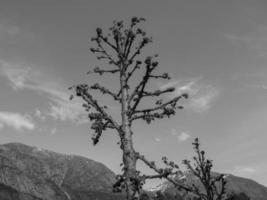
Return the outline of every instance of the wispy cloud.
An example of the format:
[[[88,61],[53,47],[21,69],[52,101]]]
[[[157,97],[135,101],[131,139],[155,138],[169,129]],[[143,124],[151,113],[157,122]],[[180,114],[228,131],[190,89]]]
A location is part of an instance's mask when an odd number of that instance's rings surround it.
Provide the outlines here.
[[[198,94],[194,96],[191,100],[191,101],[188,105],[188,107],[197,112],[204,112],[210,109],[212,104],[212,103],[218,95],[219,94],[217,90],[211,86],[206,86],[204,87],[198,91]]]
[[[161,90],[162,89],[170,87],[176,87],[175,91],[171,94],[171,97],[174,97],[183,94],[181,93],[185,93],[189,94],[189,100],[185,101],[185,107],[199,113],[204,112],[209,110],[213,102],[219,94],[219,91],[214,87],[210,85],[201,83],[201,78],[194,78],[196,79],[184,80],[175,80],[161,86]]]
[[[6,22],[1,21],[0,24],[0,36],[8,36],[6,35],[13,36],[18,35],[20,32],[20,28],[18,26],[9,24]]]
[[[35,114],[35,116],[43,121],[47,120],[46,119],[46,116],[38,109],[36,109],[35,112],[34,116]]]
[[[50,79],[46,76],[40,72],[31,68],[26,66],[19,63],[11,63],[0,61],[0,63],[2,66],[1,71],[0,71],[3,76],[7,77],[10,82],[14,90],[26,89],[38,92],[38,93],[47,97],[50,101],[50,106],[49,111],[45,113],[48,116],[50,116],[57,120],[63,120],[61,121],[69,120],[78,123],[82,123],[87,121],[86,114],[84,110],[81,106],[81,102],[77,99],[69,102],[69,94],[67,90],[67,85],[66,88],[63,84],[54,81]],[[38,111],[35,112],[36,116],[41,117],[41,113]],[[44,114],[42,114],[42,118],[44,118]]]
[[[267,42],[267,38],[265,37],[249,36],[245,35],[247,36],[236,35],[232,34],[224,34],[225,37],[230,40],[234,40],[239,41],[244,43],[248,43],[260,41],[260,42],[264,41],[262,42]]]
[[[183,142],[187,140],[191,137],[189,133],[187,132],[184,132],[180,133],[177,137],[177,138],[179,142]]]
[[[235,166],[233,172],[234,173],[239,175],[250,174],[254,174],[256,171],[256,169],[252,167],[246,166]]]
[[[0,36],[1,42],[6,42],[13,41],[14,39],[18,40],[17,39],[21,40],[25,42],[30,42],[37,38],[37,35],[30,30],[29,27],[22,27],[22,26],[15,23],[11,20],[3,19],[1,17],[0,22]]]
[[[267,90],[267,79],[266,81],[267,75],[267,71],[262,70],[258,71],[256,70],[255,72],[251,73],[242,73],[234,74],[231,76],[232,80],[233,80],[243,88],[241,89],[246,89],[258,91],[260,92],[265,91]]]
[[[25,85],[26,81],[31,78],[30,75],[30,68],[28,67],[24,67],[17,64],[14,64],[8,63],[2,60],[0,60],[1,68],[1,75],[6,76],[9,80],[11,85],[15,90],[27,87],[29,87],[29,85]]]
[[[52,130],[51,128],[51,132],[50,130],[51,135],[55,135],[57,131],[57,128],[53,128]]]
[[[252,83],[241,82],[239,83],[246,87],[259,90],[259,91],[266,90],[267,90],[267,84],[258,84],[254,83],[256,84]]]
[[[161,142],[161,139],[159,137],[155,137],[155,141],[157,142]]]
[[[267,27],[261,26],[260,26],[254,30],[254,32],[247,33],[240,35],[228,33],[224,34],[225,38],[232,42],[233,44],[238,45],[244,47],[244,46],[249,49],[256,52],[258,55],[263,56],[263,55],[266,56],[267,52]]]
[[[30,117],[31,116],[26,115],[22,115],[18,113],[4,112],[0,112],[0,127],[2,128],[5,126],[7,126],[15,128],[17,130],[27,129],[30,130],[34,130],[35,126]]]

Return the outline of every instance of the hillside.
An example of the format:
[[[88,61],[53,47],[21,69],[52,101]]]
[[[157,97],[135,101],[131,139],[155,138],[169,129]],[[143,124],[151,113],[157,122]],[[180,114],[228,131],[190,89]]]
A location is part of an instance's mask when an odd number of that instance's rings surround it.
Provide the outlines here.
[[[119,198],[121,197],[112,193],[112,186],[115,180],[115,174],[109,169],[102,164],[97,162],[80,156],[64,155],[46,150],[17,143],[8,143],[10,144],[0,145],[0,197],[5,197],[0,199],[13,200],[39,200],[43,199],[48,200],[84,200],[89,198],[93,200],[96,199],[110,200]]]
[[[228,194],[239,194],[243,193],[251,199],[249,200],[267,200],[267,187],[264,186],[250,179],[239,177],[229,174],[226,178],[227,183],[226,186],[226,190]],[[176,190],[171,183],[167,182],[165,182],[156,189],[158,190],[153,191],[154,193],[159,192],[160,192],[170,197],[174,196],[175,194],[179,196],[183,196],[183,193]],[[185,175],[186,179],[185,178],[186,182],[185,183],[189,185],[195,184],[196,185],[200,188],[202,186],[199,181],[194,175],[190,173],[186,173]],[[219,174],[217,173],[213,173],[217,175]]]
[[[115,175],[112,171],[102,164],[98,162],[79,156],[69,155],[65,155],[46,150],[17,143],[11,143],[0,145],[0,199],[3,200],[118,200],[126,199],[120,194],[116,194],[112,193],[112,187],[115,180]],[[267,188],[259,184],[252,180],[230,175],[227,178],[227,189],[229,193],[239,194],[243,192],[253,200],[267,200]],[[174,199],[175,194],[181,197],[182,193],[177,191],[170,183],[166,182],[152,192],[148,192],[152,196],[159,192],[163,193],[166,197],[161,199]],[[201,185],[191,173],[186,173],[186,183]]]

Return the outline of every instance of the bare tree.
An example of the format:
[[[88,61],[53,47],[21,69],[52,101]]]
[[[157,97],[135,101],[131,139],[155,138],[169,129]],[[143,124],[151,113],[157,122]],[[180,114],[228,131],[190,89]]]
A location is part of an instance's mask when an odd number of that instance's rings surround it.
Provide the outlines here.
[[[200,149],[200,143],[197,137],[192,144],[196,155],[193,158],[193,164],[188,160],[183,160],[183,164],[185,165],[188,170],[187,173],[180,171],[178,166],[174,162],[170,161],[165,157],[162,158],[163,161],[171,173],[177,175],[174,177],[169,176],[163,177],[170,182],[179,190],[183,189],[182,193],[181,193],[184,199],[205,200],[228,200],[229,198],[226,193],[226,185],[225,174],[219,174],[212,171],[213,164],[211,159],[206,159],[204,150]],[[194,178],[190,182],[190,176]]]
[[[156,61],[157,55],[151,56],[146,56],[142,55],[144,48],[153,41],[140,26],[141,22],[146,20],[143,18],[133,17],[129,25],[125,25],[122,21],[114,21],[106,35],[101,28],[96,28],[96,36],[91,39],[95,44],[95,47],[91,48],[91,52],[95,54],[99,60],[107,61],[109,67],[96,67],[87,73],[102,75],[108,74],[117,79],[119,86],[117,90],[113,91],[97,83],[93,85],[83,84],[76,85],[70,88],[75,90],[76,96],[83,98],[85,110],[89,113],[89,118],[92,122],[91,128],[95,131],[92,137],[94,146],[98,143],[103,131],[113,128],[120,138],[120,148],[123,154],[123,174],[116,177],[117,181],[114,185],[114,191],[126,190],[128,200],[139,199],[140,194],[140,190],[146,179],[159,178],[167,178],[174,173],[171,168],[157,168],[154,162],[148,161],[145,157],[135,150],[133,142],[133,133],[132,129],[133,123],[137,120],[145,120],[148,124],[154,120],[160,119],[174,115],[177,109],[184,108],[176,103],[183,98],[188,98],[188,94],[182,94],[170,99],[165,100],[161,98],[163,94],[174,92],[175,88],[171,87],[164,89],[150,90],[148,86],[151,79],[161,79],[170,80],[168,73],[158,74],[155,72],[159,63]],[[101,105],[100,101],[94,96],[92,91],[98,91],[104,95],[110,95],[120,106],[120,111],[121,119],[117,120],[110,112],[107,105]],[[157,173],[152,176],[144,175],[139,172],[136,167],[138,161],[142,161]],[[141,106],[142,102],[150,98],[154,101],[154,105],[150,107],[145,107]],[[143,74],[140,81],[135,85],[132,76]],[[181,185],[180,187],[184,189],[189,190]],[[136,73],[139,71],[144,73]]]
[[[193,144],[196,155],[193,158],[194,161],[193,166],[188,159],[183,161],[184,163],[187,167],[190,172],[196,177],[197,177],[200,182],[204,188],[204,192],[201,192],[201,190],[193,184],[193,193],[199,197],[200,199],[207,200],[221,200],[225,199],[226,192],[225,187],[226,184],[225,175],[223,174],[216,175],[215,173],[211,171],[212,169],[213,163],[212,165],[212,160],[208,159],[206,159],[205,155],[205,151],[201,150],[200,148],[200,144],[198,139],[197,137],[193,143]]]
[[[208,159],[206,159],[204,150],[200,149],[200,144],[198,139],[197,137],[193,143],[192,142],[196,156],[193,157],[193,164],[188,160],[183,160],[183,162],[191,174],[195,177],[196,177],[199,182],[199,184],[194,183],[194,181],[190,186],[186,186],[190,188],[190,189],[189,193],[193,194],[193,195],[196,199],[203,200],[224,200],[227,198],[226,195],[226,184],[225,175],[223,174],[219,174],[212,172],[212,166],[213,168],[212,160]]]

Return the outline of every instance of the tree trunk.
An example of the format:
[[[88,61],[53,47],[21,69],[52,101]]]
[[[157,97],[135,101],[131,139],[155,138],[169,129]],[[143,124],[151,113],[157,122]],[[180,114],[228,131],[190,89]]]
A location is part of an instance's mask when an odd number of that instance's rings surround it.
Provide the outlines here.
[[[136,178],[136,159],[135,152],[132,145],[132,138],[130,137],[126,139],[125,139],[123,143],[123,161],[125,169],[126,185],[127,199],[129,200],[138,199],[138,194],[139,196],[135,182]],[[128,134],[126,131],[125,133],[128,135]]]
[[[126,184],[127,200],[134,200],[139,199],[139,194],[137,191],[137,189],[134,181],[136,180],[136,154],[133,145],[132,137],[132,133],[127,113],[128,109],[128,93],[126,85],[126,76],[124,72],[121,73],[120,81],[121,91],[122,91],[121,96],[122,101],[121,104],[121,116],[122,120],[121,129],[121,146],[123,153],[124,174],[126,179]]]

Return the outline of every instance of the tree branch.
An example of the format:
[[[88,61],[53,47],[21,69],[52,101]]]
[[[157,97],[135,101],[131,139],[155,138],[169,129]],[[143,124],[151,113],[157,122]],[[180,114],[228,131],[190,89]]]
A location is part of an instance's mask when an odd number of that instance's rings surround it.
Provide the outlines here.
[[[138,84],[133,92],[130,97],[128,101],[128,105],[130,105],[131,102],[136,95],[137,95],[137,97],[133,106],[131,109],[131,113],[133,113],[138,105],[140,101],[142,98],[143,93],[146,85],[149,79],[149,76],[152,72],[157,66],[157,62],[153,62],[151,61],[152,59],[151,57],[147,57],[145,61],[146,67],[146,71],[144,76],[143,77],[142,81]]]
[[[136,70],[140,68],[141,61],[136,61],[136,63],[132,70],[131,71],[127,73],[127,77],[126,78],[125,83],[128,84],[128,82],[131,77]],[[118,96],[120,96],[121,92],[121,89],[120,89],[117,95]]]
[[[105,37],[102,36],[104,35],[99,35],[99,38],[103,40],[102,41],[112,48],[117,52],[117,50],[116,46],[115,46],[109,42],[107,38]]]
[[[175,88],[173,87],[168,88],[163,90],[157,90],[153,92],[150,92],[144,91],[142,95],[144,97],[148,97],[159,96],[165,93],[167,93],[174,92],[175,90]]]
[[[115,101],[120,101],[120,99],[116,94],[112,92],[108,89],[99,85],[98,83],[95,84],[90,87],[90,89],[97,90],[98,90],[104,94],[108,94],[113,97]]]
[[[84,85],[83,84],[76,86],[76,95],[81,97],[86,102],[90,105],[94,107],[97,111],[103,115],[104,119],[108,121],[119,131],[120,128],[118,124],[112,117],[113,116],[108,115],[108,114],[98,103],[91,95],[92,94],[88,93],[88,85]]]
[[[144,37],[143,39],[137,48],[137,49],[132,55],[129,60],[131,63],[135,58],[135,57],[141,53],[141,51],[147,44],[152,42],[152,39],[147,37]]]
[[[157,174],[155,175],[143,175],[142,177],[144,180],[149,179],[161,179],[165,177],[165,175],[163,174]]]
[[[170,173],[163,172],[165,171],[162,169],[157,168],[154,162],[151,162],[146,159],[143,155],[138,154],[137,158],[141,160],[148,166],[164,178],[175,185],[178,189],[184,189],[184,190],[189,192],[192,191],[192,188],[183,184],[177,182],[171,178],[169,177]]]
[[[101,75],[103,75],[105,73],[109,73],[114,74],[120,72],[120,70],[118,69],[108,70],[100,69],[99,67],[95,67],[93,71],[88,71],[87,74],[94,73]]]
[[[168,73],[164,73],[160,75],[150,75],[151,78],[160,79],[158,78],[165,79],[169,79],[167,80],[171,79]]]
[[[134,111],[133,115],[134,114],[141,113],[147,113],[159,110],[164,108],[169,105],[177,102],[182,98],[188,98],[188,95],[187,94],[183,94],[179,96],[178,96],[171,100],[167,102],[153,108],[151,108],[139,110]]]
[[[108,59],[110,64],[115,64],[116,66],[117,62],[112,58],[112,56],[108,54],[104,47],[103,47],[101,43],[102,43],[103,40],[106,44],[113,45],[111,46],[117,53],[118,49],[115,46],[108,42],[107,38],[105,39],[102,35],[102,30],[99,28],[97,28],[97,36],[98,37],[90,39],[93,41],[96,41],[97,45],[99,48],[100,49],[96,49],[92,48],[90,49],[92,53],[98,53],[102,54],[102,56],[98,56],[97,59]]]

